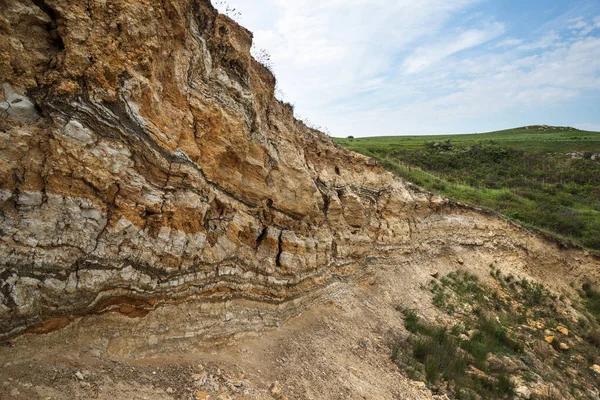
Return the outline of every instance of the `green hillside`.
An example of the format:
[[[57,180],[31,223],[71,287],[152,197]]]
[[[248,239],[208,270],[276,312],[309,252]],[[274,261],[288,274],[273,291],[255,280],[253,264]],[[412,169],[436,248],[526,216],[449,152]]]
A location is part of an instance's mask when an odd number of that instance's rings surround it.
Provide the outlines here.
[[[426,143],[450,140],[457,145],[467,146],[482,141],[497,141],[508,147],[529,151],[560,152],[587,151],[600,152],[600,132],[583,131],[568,127],[534,126],[530,126],[494,132],[452,135],[418,136],[394,136],[347,139],[336,138],[335,141],[350,149],[359,152],[363,149],[385,149],[389,147],[407,149],[415,149],[424,147]]]
[[[589,132],[567,127],[531,126],[502,131],[477,134],[426,136],[407,136],[334,139],[340,144],[349,149],[377,159],[392,172],[424,188],[469,204],[493,210],[530,228],[536,229],[563,241],[582,246],[600,253],[600,132]]]

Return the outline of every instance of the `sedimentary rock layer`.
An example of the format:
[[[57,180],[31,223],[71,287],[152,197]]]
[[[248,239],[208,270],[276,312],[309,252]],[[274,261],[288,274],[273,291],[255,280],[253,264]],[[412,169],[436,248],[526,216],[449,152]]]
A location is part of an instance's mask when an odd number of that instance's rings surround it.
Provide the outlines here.
[[[249,55],[253,36],[203,0],[0,0],[0,331],[1,338],[27,331],[43,332],[63,326],[78,316],[112,310],[137,318],[174,308],[197,317],[188,319],[181,335],[219,335],[276,324],[314,301],[334,292],[334,281],[359,274],[367,264],[391,262],[400,255],[418,251],[439,252],[459,248],[518,255],[533,263],[562,261],[554,247],[504,221],[413,189],[362,156],[337,148],[328,137],[294,119],[292,107],[274,99],[274,75]],[[159,331],[149,320],[138,329]],[[232,321],[226,327],[218,321]]]

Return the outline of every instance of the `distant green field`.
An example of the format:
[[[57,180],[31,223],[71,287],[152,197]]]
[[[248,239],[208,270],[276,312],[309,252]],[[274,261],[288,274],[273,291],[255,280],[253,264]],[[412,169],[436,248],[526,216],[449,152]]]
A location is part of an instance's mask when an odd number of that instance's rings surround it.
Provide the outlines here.
[[[496,211],[523,225],[564,241],[600,253],[600,158],[600,132],[589,132],[566,127],[532,126],[502,131],[477,134],[429,136],[407,136],[334,139],[340,144],[349,149],[377,159],[390,171],[424,188],[473,205]]]
[[[415,149],[424,147],[427,142],[438,142],[450,140],[457,145],[468,146],[481,141],[497,141],[506,146],[527,151],[542,152],[568,152],[581,151],[600,152],[600,132],[583,131],[567,127],[552,127],[532,126],[494,132],[469,134],[422,136],[398,136],[376,137],[349,139],[345,138],[334,138],[335,142],[358,152],[362,149],[371,149],[392,147],[406,149]]]

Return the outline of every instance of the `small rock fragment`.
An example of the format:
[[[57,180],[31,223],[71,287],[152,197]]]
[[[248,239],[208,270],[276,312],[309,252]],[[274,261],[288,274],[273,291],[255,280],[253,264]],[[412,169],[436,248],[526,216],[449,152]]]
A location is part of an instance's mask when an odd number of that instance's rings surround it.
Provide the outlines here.
[[[203,391],[200,391],[196,393],[196,399],[199,400],[206,400],[210,399],[210,395],[207,393]]]
[[[286,396],[284,396],[283,391],[278,382],[277,381],[270,385],[270,393],[275,399],[282,400],[286,398]]]
[[[471,371],[470,372],[475,374],[476,376],[481,377],[485,377],[486,375],[484,372],[472,365],[469,366]],[[432,390],[433,392],[433,388],[432,386]]]
[[[504,368],[504,364],[502,360],[498,357],[490,353],[487,358],[487,362],[491,370],[496,371],[503,370]]]
[[[566,336],[570,335],[568,329],[562,326],[558,326],[556,329],[557,331]]]
[[[468,330],[466,333],[469,338],[474,338],[472,337],[480,332],[480,331],[476,329],[471,329],[473,330]]]
[[[75,374],[75,377],[79,380],[81,381],[85,379],[84,378],[83,374],[79,371],[78,370]]]
[[[515,389],[515,393],[518,398],[529,400],[531,396],[531,391],[527,386],[521,385],[523,386],[520,386]]]
[[[564,351],[566,351],[570,349],[570,347],[566,344],[564,343],[560,343],[559,346],[560,349]]]
[[[284,392],[283,391],[277,381],[273,383],[272,384],[270,387],[270,393],[273,395],[280,395]]]
[[[93,386],[88,382],[80,381],[79,383],[80,387],[85,388],[83,389],[88,389],[88,390]]]
[[[596,364],[595,364],[591,366],[590,369],[600,375],[600,366]]]
[[[193,373],[192,378],[197,386],[199,387],[204,386],[205,382],[206,384],[207,377],[206,373],[201,373],[203,374],[194,374]]]

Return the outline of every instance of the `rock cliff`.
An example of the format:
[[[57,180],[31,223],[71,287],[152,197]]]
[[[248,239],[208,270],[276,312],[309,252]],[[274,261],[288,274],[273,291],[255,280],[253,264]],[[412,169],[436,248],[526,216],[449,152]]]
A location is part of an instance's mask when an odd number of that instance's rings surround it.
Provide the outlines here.
[[[515,262],[535,276],[560,276],[569,268],[574,279],[598,270],[596,260],[564,250],[502,219],[422,192],[394,177],[365,157],[337,148],[328,137],[294,119],[292,107],[274,99],[275,77],[250,55],[252,34],[215,10],[208,0],[0,0],[0,301],[0,337],[7,338],[25,332],[46,332],[66,326],[78,316],[115,311],[140,321],[128,328],[131,335],[150,337],[150,345],[160,338],[220,337],[273,325],[336,293],[336,282],[358,276],[371,266],[397,264],[410,257],[475,257],[481,262]]]

